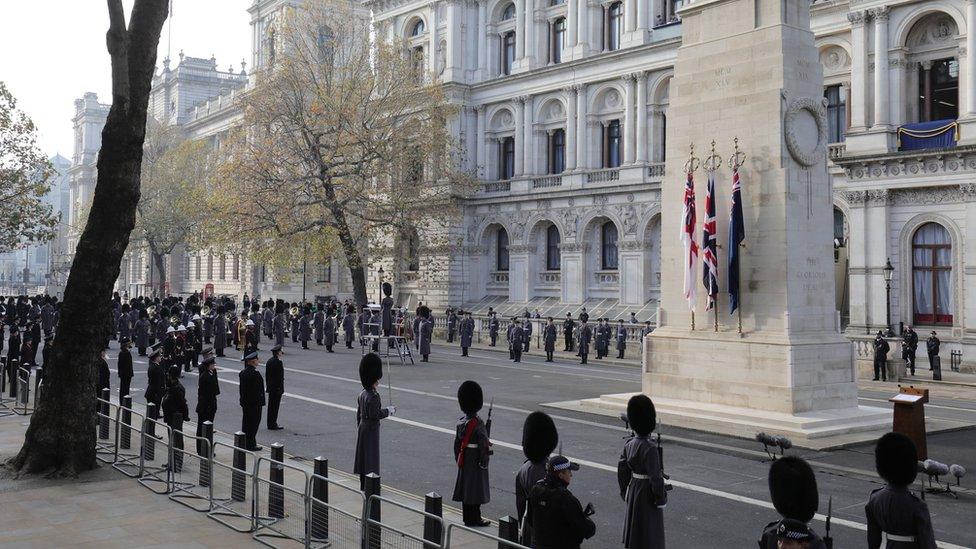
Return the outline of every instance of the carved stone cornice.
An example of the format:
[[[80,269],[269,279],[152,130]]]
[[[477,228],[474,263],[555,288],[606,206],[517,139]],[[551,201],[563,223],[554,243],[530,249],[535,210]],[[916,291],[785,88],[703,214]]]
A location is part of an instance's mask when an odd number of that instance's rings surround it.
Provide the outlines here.
[[[533,247],[532,246],[523,244],[524,245],[509,245],[508,249],[511,254],[527,254],[531,252]]]
[[[890,12],[890,8],[887,6],[882,6],[869,10],[871,18],[875,20],[878,24],[882,24],[888,20]]]
[[[625,240],[621,241],[618,241],[618,248],[622,251],[641,251],[647,249],[647,245],[642,241],[638,240],[636,241]]]
[[[846,191],[843,196],[850,206],[859,206],[866,207],[887,205],[890,201],[890,192],[886,189],[872,189],[868,190],[862,190]]]
[[[976,200],[976,184],[967,183],[956,186],[925,187],[908,189],[896,189],[892,191],[892,203],[896,205],[933,205],[962,203]]]
[[[588,242],[579,242],[577,243],[561,243],[559,246],[561,252],[570,253],[576,253],[580,252],[585,253],[589,251],[590,245]]]
[[[865,25],[868,19],[868,13],[864,11],[855,11],[847,13],[847,18],[853,27],[861,27]]]
[[[849,181],[890,180],[894,178],[906,178],[932,176],[936,175],[976,173],[976,145],[958,146],[950,150],[936,149],[928,151],[919,151],[890,153],[882,155],[844,156],[833,159],[834,163],[844,169]]]

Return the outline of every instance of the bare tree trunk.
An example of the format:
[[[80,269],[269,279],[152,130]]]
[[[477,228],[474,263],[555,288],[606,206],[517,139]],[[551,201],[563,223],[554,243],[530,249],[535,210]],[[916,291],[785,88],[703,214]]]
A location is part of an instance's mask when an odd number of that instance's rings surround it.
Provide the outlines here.
[[[43,395],[31,420],[23,447],[8,465],[22,473],[51,472],[51,476],[72,476],[95,467],[95,391],[97,375],[94,364],[110,333],[111,294],[135,221],[135,212],[140,192],[140,175],[149,94],[161,28],[168,14],[168,0],[135,0],[128,30],[126,26],[121,0],[107,0],[111,24],[107,37],[113,72],[113,103],[102,133],[102,144],[97,163],[98,175],[88,222],[80,239],[64,293],[61,318],[50,356],[51,365],[45,372]]]
[[[151,252],[158,276],[160,295],[165,295],[165,289],[167,277],[167,274],[165,262],[165,255],[154,251]],[[152,281],[150,281],[151,285]]]

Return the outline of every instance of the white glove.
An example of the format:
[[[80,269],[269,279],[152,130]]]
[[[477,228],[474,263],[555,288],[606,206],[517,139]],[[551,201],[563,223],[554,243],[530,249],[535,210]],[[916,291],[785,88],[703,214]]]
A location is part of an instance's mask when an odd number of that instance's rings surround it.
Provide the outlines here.
[[[387,408],[389,415],[390,415],[392,416],[396,414],[397,407],[393,405],[392,405]]]

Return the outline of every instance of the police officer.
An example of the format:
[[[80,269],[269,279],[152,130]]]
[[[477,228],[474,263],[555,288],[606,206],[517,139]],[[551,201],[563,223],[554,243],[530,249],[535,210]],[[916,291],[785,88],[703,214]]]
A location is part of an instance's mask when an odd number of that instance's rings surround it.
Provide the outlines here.
[[[883,332],[879,330],[873,343],[874,355],[874,381],[879,380],[879,372],[882,381],[886,381],[887,373],[886,363],[887,361],[887,354],[890,350],[890,346],[884,337]]]
[[[901,433],[887,433],[879,439],[875,448],[875,462],[878,475],[888,483],[882,488],[873,491],[865,507],[869,549],[878,549],[884,547],[888,549],[904,548],[935,549],[936,545],[931,519],[926,503],[914,495],[908,488],[915,480],[918,470],[918,456],[914,442]]]
[[[514,362],[519,363],[524,349],[528,344],[524,342],[527,338],[526,333],[522,325],[522,320],[518,318],[515,318],[512,330],[511,341],[513,358]]]
[[[769,523],[765,528],[759,542],[760,549],[778,549],[778,540],[782,537],[804,542],[806,549],[826,549],[825,543],[807,525],[817,511],[819,504],[817,482],[813,471],[807,462],[800,458],[792,456],[785,456],[773,462],[769,470],[768,481],[770,496],[775,509],[781,515],[782,520]]]
[[[381,358],[376,353],[367,353],[361,360],[359,367],[359,373],[363,390],[360,394],[357,401],[357,437],[353,472],[359,476],[361,489],[365,489],[365,476],[370,473],[379,474],[380,462],[380,444],[379,435],[380,421],[391,415],[395,415],[396,406],[383,407],[377,388],[383,373],[383,366]]]
[[[464,312],[464,318],[460,321],[459,332],[460,344],[462,351],[462,357],[468,357],[468,349],[472,343],[474,331],[474,321],[469,310],[468,312]]]
[[[935,331],[932,331],[930,337],[926,340],[927,353],[930,366],[930,370],[934,370],[934,363],[938,360],[940,348],[940,341]]]
[[[200,438],[204,437],[203,424],[207,421],[214,421],[217,408],[217,397],[220,393],[218,377],[213,349],[205,349],[203,355],[203,359],[199,367],[198,394],[196,409],[197,420],[196,436]],[[197,440],[197,455],[202,455],[204,451],[202,442]]]
[[[579,501],[568,489],[574,472],[579,470],[579,465],[562,456],[554,456],[548,460],[545,478],[533,486],[530,492],[529,509],[527,519],[532,531],[532,547],[536,549],[579,549],[583,541],[593,536],[596,530],[594,523],[589,517],[595,512],[591,503],[584,508]]]
[[[147,403],[152,403],[156,405],[158,410],[162,399],[165,388],[165,370],[161,363],[162,355],[161,344],[158,343],[149,353],[149,362],[147,370],[148,385],[145,391],[145,396]]]
[[[547,323],[543,329],[544,348],[546,353],[546,362],[553,362],[553,359],[555,344],[557,337],[557,330],[552,317],[548,317]]]
[[[256,433],[260,424],[263,406],[266,404],[265,395],[264,380],[260,372],[256,368],[258,361],[258,352],[251,352],[243,357],[244,368],[239,374],[240,405],[242,409],[242,430],[245,434],[245,446],[247,450],[256,451],[263,449],[256,442]]]
[[[656,413],[653,403],[646,395],[638,394],[629,399],[627,410],[628,422],[635,435],[627,440],[619,460],[617,474],[621,498],[625,501],[627,506],[623,534],[623,546],[628,549],[663,549],[665,545],[663,510],[667,503],[667,489],[657,444],[649,437],[656,424]]]
[[[517,517],[520,524],[520,543],[527,546],[531,545],[532,541],[531,529],[525,519],[528,506],[529,493],[533,486],[546,477],[546,468],[548,457],[556,447],[558,443],[558,434],[552,418],[546,413],[539,411],[534,411],[527,416],[523,424],[522,447],[526,459],[515,476],[515,490]]]
[[[457,423],[454,444],[454,456],[458,469],[452,501],[462,502],[463,522],[467,527],[487,527],[491,522],[482,518],[480,507],[490,501],[490,493],[488,469],[490,446],[486,425],[478,415],[478,411],[483,407],[483,394],[481,386],[476,382],[468,380],[460,385],[457,395],[458,403],[464,415],[460,417]]]
[[[626,348],[627,330],[622,319],[619,319],[615,334],[616,348],[618,351],[617,359],[623,359]]]
[[[523,347],[522,352],[528,353],[530,349],[530,344],[531,338],[533,331],[533,323],[530,318],[526,317],[523,328]]]
[[[587,313],[581,313],[580,317],[581,327],[579,331],[579,355],[581,359],[581,364],[586,364],[589,351],[589,347],[592,336],[592,330],[588,324],[588,317]]]
[[[489,326],[490,346],[492,347],[496,346],[498,336],[499,326],[499,322],[495,313],[493,312],[489,318]]]
[[[571,313],[567,313],[566,319],[563,323],[563,330],[565,347],[564,351],[570,352],[573,351],[574,341],[573,333],[575,326],[575,322],[573,321]]]
[[[131,343],[127,337],[120,340],[120,348],[117,360],[117,370],[120,381],[120,385],[119,394],[120,398],[130,394],[130,389],[131,379],[134,377],[132,356],[130,351]]]
[[[266,370],[266,382],[268,397],[267,426],[267,430],[280,430],[284,428],[277,424],[278,413],[281,400],[284,390],[284,373],[283,364],[280,358],[282,351],[282,346],[275,345],[272,349],[272,358],[268,360],[265,366]]]

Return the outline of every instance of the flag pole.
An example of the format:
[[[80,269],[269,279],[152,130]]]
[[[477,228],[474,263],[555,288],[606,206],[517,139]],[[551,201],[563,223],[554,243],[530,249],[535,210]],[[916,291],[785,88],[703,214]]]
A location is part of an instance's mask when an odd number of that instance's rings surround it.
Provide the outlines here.
[[[714,173],[722,166],[723,162],[722,157],[717,154],[715,150],[716,143],[714,139],[711,142],[710,156],[702,162],[702,166],[708,173],[708,191],[711,195],[712,211],[712,217],[714,221]],[[709,300],[714,311],[714,332],[719,332],[719,312],[717,290],[717,268],[718,264],[717,249],[719,247],[716,242],[712,255],[715,266],[713,273],[715,276],[715,286],[716,294],[712,295],[710,292]],[[709,213],[706,203],[706,224]],[[708,245],[704,241],[703,246]],[[714,234],[710,237],[715,238]]]
[[[689,180],[692,178],[694,173],[700,165],[700,159],[694,155],[694,144],[693,142],[689,144],[690,150],[689,157],[684,166],[685,172],[688,176]],[[691,318],[690,316],[691,331],[695,331],[695,309],[693,304],[691,308]],[[694,236],[693,232],[688,235],[692,242],[692,246],[694,246]],[[686,256],[685,260],[687,263],[688,259]],[[686,269],[688,268],[686,264]]]
[[[745,163],[746,155],[739,150],[739,141],[738,136],[735,136],[733,141],[734,143],[734,151],[728,161],[729,166],[736,175],[738,170]],[[743,332],[742,325],[742,310],[741,275],[736,278],[736,290],[737,301],[736,305],[737,319],[737,333],[741,336]],[[739,249],[744,248],[744,244],[740,241],[738,245]],[[731,255],[732,251],[730,248],[729,252]],[[735,253],[740,253],[738,249]]]

